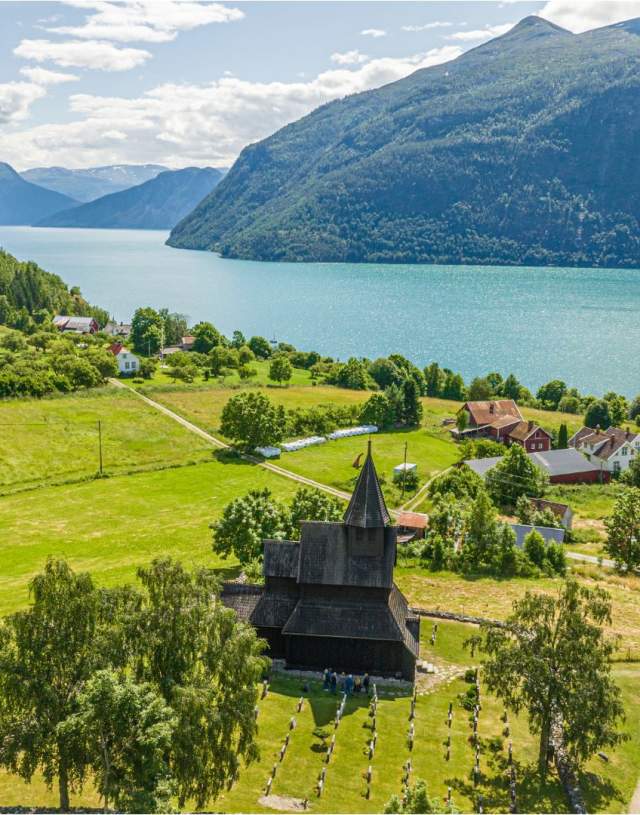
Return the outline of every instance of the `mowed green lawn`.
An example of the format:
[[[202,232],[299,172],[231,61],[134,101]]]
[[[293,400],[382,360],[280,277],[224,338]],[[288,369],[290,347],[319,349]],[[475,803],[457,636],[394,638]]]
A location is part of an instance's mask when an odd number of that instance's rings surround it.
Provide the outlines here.
[[[168,555],[180,560],[187,566],[221,567],[221,573],[236,567],[235,561],[223,561],[212,553],[209,523],[217,518],[228,501],[252,489],[269,487],[275,495],[284,499],[295,491],[297,484],[254,465],[214,460],[208,463],[53,487],[0,497],[0,615],[25,606],[28,601],[27,585],[32,576],[42,569],[48,555],[66,557],[74,569],[90,571],[99,585],[113,585],[132,580],[138,566],[149,563],[154,557]]]
[[[212,447],[129,392],[111,387],[49,399],[0,400],[0,493],[47,483],[58,483],[92,477],[98,472],[100,457],[98,422],[101,421],[103,470],[108,474],[127,472],[133,470],[212,460]]]

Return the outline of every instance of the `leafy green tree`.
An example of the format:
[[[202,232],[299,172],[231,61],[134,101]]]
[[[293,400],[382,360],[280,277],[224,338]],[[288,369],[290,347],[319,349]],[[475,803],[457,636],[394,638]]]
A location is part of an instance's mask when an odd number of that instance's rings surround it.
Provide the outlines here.
[[[545,409],[557,410],[561,400],[567,391],[566,383],[561,380],[553,380],[539,387],[536,396]]]
[[[147,380],[152,379],[157,369],[157,361],[153,359],[149,358],[142,358],[140,361],[139,370],[142,377]]]
[[[546,544],[544,539],[540,533],[535,529],[525,536],[523,545],[525,554],[534,565],[543,570],[546,558]]]
[[[493,396],[495,392],[493,387],[487,378],[475,377],[469,385],[467,392],[467,397],[470,401],[487,400]]]
[[[628,417],[629,411],[629,403],[625,397],[614,392],[609,392],[604,395],[603,400],[608,403],[609,408],[610,422],[612,426],[620,427],[625,422]]]
[[[245,364],[239,366],[238,370],[238,374],[241,380],[247,380],[256,377],[258,373],[257,369]]]
[[[255,360],[255,355],[251,349],[246,345],[242,345],[237,349],[238,353],[238,360],[240,365],[247,365]],[[236,347],[232,345],[233,349]]]
[[[451,371],[446,370],[442,387],[441,397],[445,399],[457,401],[464,401],[466,397],[466,391],[463,378],[460,374],[456,374]]]
[[[521,524],[530,525],[533,523],[535,510],[529,498],[525,494],[518,496],[515,506],[516,516]]]
[[[475,439],[467,439],[461,443],[460,447],[461,455],[461,459],[465,461],[470,459],[477,458],[499,457],[504,454],[504,445],[491,439],[485,438],[479,438]]]
[[[485,481],[489,493],[496,504],[502,507],[515,507],[519,495],[526,495],[530,497],[539,497],[544,494],[548,481],[547,475],[533,463],[521,446],[513,444],[499,462],[487,473]]]
[[[247,341],[243,333],[239,330],[235,330],[232,335],[231,346],[237,349],[239,349],[247,345]]]
[[[637,422],[640,415],[640,395],[637,395],[631,402],[629,407],[628,418]]]
[[[336,375],[336,380],[335,384],[345,388],[357,390],[366,390],[370,388],[372,381],[368,372],[368,367],[365,361],[353,357],[348,360],[346,364],[339,366]]]
[[[622,481],[632,487],[640,488],[640,455],[636,454],[632,459],[626,472],[623,473],[622,477]]]
[[[371,363],[369,367],[369,372],[373,380],[375,381],[379,388],[383,390],[392,384],[401,384],[404,378],[402,371],[396,365],[390,358],[378,358]]]
[[[186,336],[188,329],[186,316],[178,313],[170,313],[166,307],[158,311],[162,321],[164,336],[164,346],[171,346],[180,345],[182,341],[182,337]]]
[[[523,387],[514,374],[510,373],[503,382],[501,388],[501,393],[505,398],[512,399],[516,401],[520,400],[523,388]]]
[[[457,811],[452,803],[443,802],[439,799],[429,796],[426,782],[420,779],[413,785],[409,785],[402,799],[395,795],[390,798],[383,811],[385,815],[404,814],[418,815],[424,813],[453,813]]]
[[[460,409],[456,415],[456,425],[458,432],[463,433],[467,428],[469,415],[467,411]]]
[[[263,541],[267,539],[277,540],[290,539],[293,533],[292,523],[290,513],[285,505],[273,498],[271,491],[266,488],[260,490],[254,490],[232,501],[226,506],[220,519],[211,525],[213,532],[213,551],[224,557],[235,556],[243,565],[251,561],[262,561],[263,549]]]
[[[419,427],[421,422],[423,413],[422,405],[420,398],[418,387],[414,379],[410,378],[404,381],[402,385],[402,395],[403,401],[401,418],[404,425],[408,427]]]
[[[255,707],[257,700],[257,683],[268,663],[262,655],[263,642],[258,639],[253,628],[238,620],[234,611],[226,608],[219,599],[219,583],[214,571],[203,569],[190,573],[170,559],[161,559],[137,571],[143,590],[140,608],[131,618],[128,634],[135,645],[135,664],[138,681],[149,683],[160,693],[173,712],[176,723],[167,758],[180,809],[190,800],[198,810],[215,798],[237,778],[241,767],[257,758]]]
[[[87,361],[97,370],[103,381],[111,377],[117,376],[118,372],[118,366],[115,356],[107,349],[93,346],[88,348],[85,352],[84,356]]]
[[[557,443],[556,445],[557,449],[568,449],[568,429],[566,423],[561,423],[558,433]]]
[[[485,489],[479,489],[470,509],[461,554],[464,563],[466,568],[476,569],[487,567],[494,559],[498,523],[496,511]]]
[[[64,561],[49,559],[43,572],[34,577],[29,586],[33,603],[28,609],[6,617],[0,628],[0,764],[29,782],[36,771],[40,771],[49,787],[57,777],[60,810],[69,811],[69,792],[81,784],[86,768],[86,756],[73,740],[67,739],[61,726],[77,709],[79,691],[94,671],[102,666],[104,657],[97,648],[99,620],[99,596],[88,573],[74,574]]]
[[[581,402],[579,396],[569,395],[563,396],[558,405],[558,410],[565,413],[578,414],[581,408]]]
[[[131,678],[124,678],[112,670],[101,670],[92,675],[78,696],[77,711],[60,725],[59,730],[67,742],[86,754],[88,766],[104,803],[105,811],[112,805],[118,812],[169,812],[172,789],[167,759],[174,735],[176,724],[173,712],[162,697],[149,684],[136,684]]]
[[[443,384],[443,374],[439,367],[438,363],[434,362],[427,366],[424,371],[426,395],[430,397],[437,397],[441,395]]]
[[[474,499],[477,495],[479,491],[484,489],[483,479],[467,466],[460,466],[446,471],[441,475],[433,479],[430,483],[428,489],[428,493],[432,498],[438,495],[443,495],[449,492],[459,500],[469,498]]]
[[[199,322],[193,329],[194,342],[193,346],[193,350],[200,353],[207,354],[214,348],[222,344],[222,336],[212,323],[208,322]]]
[[[150,307],[138,308],[135,312],[132,321],[132,326],[130,338],[134,349],[138,354],[149,356],[157,354],[160,349],[162,335],[163,321],[161,316],[157,311]]]
[[[283,406],[275,406],[265,394],[253,392],[245,392],[232,397],[227,402],[222,412],[220,430],[225,437],[248,450],[252,450],[259,447],[277,444],[283,437],[286,427],[286,414]]]
[[[585,414],[584,421],[585,426],[592,428],[599,428],[606,429],[613,425],[610,412],[610,404],[605,400],[598,400],[591,403],[588,407]]]
[[[292,378],[293,368],[290,361],[287,356],[280,354],[273,357],[272,358],[269,368],[269,378],[273,381],[279,383],[288,382]]]
[[[211,373],[215,376],[220,376],[229,368],[239,368],[239,352],[233,348],[228,348],[222,345],[216,345],[208,354],[209,365]]]
[[[260,336],[253,336],[249,341],[248,345],[258,359],[266,359],[270,357],[272,352],[271,346],[268,340]]]
[[[384,429],[392,427],[397,422],[397,417],[393,406],[385,393],[376,392],[372,394],[362,407],[360,415],[360,421],[365,424],[370,424]]]
[[[614,645],[604,637],[603,626],[611,623],[611,604],[609,595],[600,588],[588,589],[571,578],[565,582],[556,597],[527,591],[524,597],[516,602],[504,628],[483,625],[484,677],[488,688],[501,699],[506,708],[517,714],[526,710],[532,732],[540,734],[538,767],[541,777],[547,773],[549,744],[553,718],[557,716],[562,724],[567,748],[576,765],[580,765],[600,749],[618,744],[622,737],[617,728],[624,716],[619,690],[612,677],[610,660]]]
[[[340,521],[345,513],[345,506],[340,499],[316,489],[304,487],[296,492],[291,502],[290,509],[290,523],[295,531],[297,530],[301,521]],[[295,538],[299,537],[296,531]]]
[[[607,540],[604,547],[608,553],[615,561],[618,568],[632,571],[640,568],[640,488],[632,487],[623,491],[616,501],[612,514],[604,521],[607,532]],[[635,472],[639,466],[634,462]]]

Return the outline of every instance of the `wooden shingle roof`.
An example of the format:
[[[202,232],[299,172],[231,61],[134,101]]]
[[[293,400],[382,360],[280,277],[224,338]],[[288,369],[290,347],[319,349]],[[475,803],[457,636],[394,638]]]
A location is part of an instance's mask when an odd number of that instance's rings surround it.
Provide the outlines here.
[[[383,527],[390,523],[390,517],[384,499],[373,461],[371,454],[371,442],[369,442],[367,456],[361,471],[354,491],[344,517],[344,525],[365,528],[378,528]]]

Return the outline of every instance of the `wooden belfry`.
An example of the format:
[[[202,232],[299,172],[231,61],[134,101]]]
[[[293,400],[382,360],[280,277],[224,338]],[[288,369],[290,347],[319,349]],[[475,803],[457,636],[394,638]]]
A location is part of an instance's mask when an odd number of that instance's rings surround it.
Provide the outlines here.
[[[268,641],[271,656],[286,659],[287,665],[321,670],[330,667],[337,671],[364,672],[413,680],[419,651],[419,617],[410,613],[407,601],[392,580],[396,557],[396,529],[391,523],[373,461],[369,441],[369,449],[343,522],[302,522],[300,542],[268,540],[264,542],[264,586],[226,584],[222,594],[223,601],[256,627],[260,636]]]

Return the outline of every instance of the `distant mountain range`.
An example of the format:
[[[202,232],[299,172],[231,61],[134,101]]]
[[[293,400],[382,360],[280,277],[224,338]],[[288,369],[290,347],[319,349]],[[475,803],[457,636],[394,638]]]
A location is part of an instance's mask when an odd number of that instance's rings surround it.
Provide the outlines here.
[[[453,61],[419,71],[396,83],[327,104],[264,140],[246,147],[220,185],[174,228],[168,242],[171,246],[221,251],[224,256],[268,260],[640,266],[640,20],[631,21],[576,35],[538,17],[527,17],[505,35],[469,51]]]
[[[21,174],[23,179],[71,197],[77,201],[82,203],[141,184],[155,177],[160,173],[170,168],[152,163],[143,165],[112,165],[81,169],[69,169],[62,167],[44,167],[25,170]]]
[[[0,162],[0,225],[28,225],[60,210],[75,206],[78,202],[65,195],[41,187],[24,180],[9,164]]]
[[[116,228],[147,229],[170,229],[188,213],[215,188],[223,176],[223,172],[213,168],[188,168],[180,170],[165,171],[148,181],[125,190],[104,196],[94,201],[62,211],[41,220],[35,225],[51,227]]]

